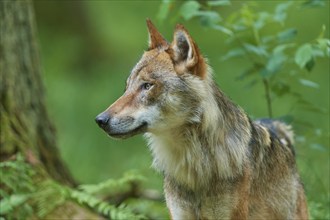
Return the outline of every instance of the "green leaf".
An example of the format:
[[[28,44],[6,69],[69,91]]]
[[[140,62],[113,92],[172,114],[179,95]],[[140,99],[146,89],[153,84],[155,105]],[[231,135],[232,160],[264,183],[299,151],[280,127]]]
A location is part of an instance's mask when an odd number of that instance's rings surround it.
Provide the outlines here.
[[[322,145],[318,143],[311,143],[310,146],[311,148],[317,150],[325,152],[326,150],[326,148]]]
[[[326,56],[330,57],[330,39],[324,38],[321,38],[317,39],[317,46],[323,51]]]
[[[290,93],[290,87],[286,82],[282,81],[277,81],[276,83],[271,86],[271,91],[275,93],[279,97],[284,95]]]
[[[243,44],[245,45],[243,45],[246,50],[259,56],[267,56],[268,54],[266,50],[263,46],[256,46],[251,44],[245,43]]]
[[[192,18],[198,14],[200,8],[200,4],[196,1],[187,1],[181,6],[180,11],[180,15],[186,20],[188,20]]]
[[[288,8],[292,5],[293,2],[291,1],[287,1],[289,2],[282,3],[277,5],[275,9],[275,13],[273,19],[278,22],[283,23],[285,20],[287,16],[286,12]]]
[[[325,56],[325,52],[320,49],[321,48],[315,47],[313,49],[313,56],[314,58],[319,57],[324,57]]]
[[[225,55],[221,57],[222,62],[223,61],[227,60],[231,58],[242,56],[246,54],[245,50],[241,48],[236,48],[234,49],[233,49],[227,52],[227,54],[225,54]]]
[[[241,20],[244,26],[251,27],[254,23],[256,18],[256,14],[255,11],[253,11],[250,6],[246,4],[244,5],[243,6],[240,11],[241,19],[243,20]]]
[[[299,47],[295,54],[295,61],[297,65],[301,68],[305,68],[308,62],[313,59],[313,49],[311,44],[307,43]]]
[[[233,36],[233,31],[232,31],[229,29],[221,25],[220,25],[214,24],[216,25],[212,25],[212,28],[216,30],[218,30],[230,36]]]
[[[269,73],[269,74],[273,74],[282,68],[283,63],[287,60],[287,56],[285,54],[281,53],[276,53],[278,54],[272,54],[268,60],[267,65],[266,63],[266,68]]]
[[[290,28],[277,34],[277,38],[280,43],[287,41],[289,41],[293,39],[297,34],[297,29],[293,28]]]
[[[306,63],[305,68],[310,72],[313,68],[315,65],[315,61],[316,60],[312,59],[310,60]],[[313,53],[314,55],[314,50]]]
[[[287,123],[287,124],[291,124],[294,120],[294,116],[292,115],[284,115],[278,118],[278,119]]]
[[[326,26],[323,24],[321,28],[321,31],[318,37],[318,39],[323,38],[324,38],[324,35],[326,31]]]
[[[258,64],[256,64],[254,65],[246,70],[245,70],[235,79],[240,80],[244,80],[245,78],[253,75],[257,72],[263,68],[263,66]]]
[[[296,44],[292,43],[288,43],[290,44],[281,44],[275,47],[272,52],[274,54],[283,53],[285,49],[291,48]]]
[[[264,44],[266,44],[274,40],[275,38],[275,36],[271,35],[269,36],[261,37],[261,42]]]
[[[230,0],[215,0],[213,1],[208,1],[207,4],[209,6],[226,6],[231,5]]]
[[[308,0],[304,2],[303,2],[302,6],[305,7],[323,7],[325,5],[325,1],[323,0]]]
[[[203,26],[207,26],[211,27],[215,25],[220,21],[221,21],[221,18],[219,14],[213,11],[199,11],[195,13],[195,16],[200,16],[201,18],[201,23]]]
[[[20,195],[14,194],[7,198],[3,198],[0,202],[0,214],[3,215],[7,214],[12,211],[12,209],[21,205],[31,196],[27,195]]]
[[[163,0],[161,4],[160,3],[160,7],[157,15],[157,19],[161,22],[162,22],[167,18],[171,7],[174,3],[173,0]]]
[[[319,88],[319,84],[316,83],[312,81],[305,79],[301,79],[303,78],[299,79],[299,82],[303,85],[307,87],[314,88],[318,89]]]
[[[265,12],[260,12],[258,15],[258,17],[256,21],[254,23],[254,27],[258,30],[264,27],[266,23],[270,20],[271,16],[269,13]]]
[[[0,215],[4,215],[11,212],[13,210],[13,206],[11,204],[9,199],[5,198],[1,200],[0,201]]]
[[[301,100],[299,100],[298,103],[301,104],[302,109],[304,109],[304,110],[316,113],[323,114],[328,114],[328,111],[324,108],[317,106],[309,102],[301,102]],[[312,125],[311,124],[307,125],[307,126],[311,127]]]
[[[285,62],[286,60],[287,62],[288,57],[284,52],[284,50],[293,46],[295,44],[282,44],[277,46],[273,49],[273,50],[271,55],[268,60],[266,66],[266,70],[263,71],[262,74],[264,77],[268,77],[279,71],[282,67]]]

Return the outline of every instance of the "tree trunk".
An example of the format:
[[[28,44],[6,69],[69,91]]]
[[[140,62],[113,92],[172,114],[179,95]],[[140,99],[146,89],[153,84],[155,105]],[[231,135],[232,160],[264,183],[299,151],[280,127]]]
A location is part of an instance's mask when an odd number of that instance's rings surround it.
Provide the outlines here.
[[[54,180],[57,182],[70,186],[74,186],[75,182],[60,157],[57,148],[54,127],[45,107],[45,90],[41,78],[41,70],[36,32],[36,25],[34,15],[33,6],[31,0],[1,0],[0,3],[0,158],[1,162],[12,159],[19,151],[38,173],[41,178]],[[83,218],[87,216],[92,217],[89,212],[75,204],[67,202],[56,210],[53,216],[72,219],[76,217]],[[65,211],[66,207],[70,209],[70,216],[66,216]]]
[[[1,23],[0,27],[1,39],[0,49],[1,53],[1,85],[0,89],[1,105],[1,145],[0,152],[2,161],[18,151],[22,152],[33,160],[41,162],[50,176],[59,181],[73,186],[74,181],[61,160],[57,151],[54,128],[48,115],[45,106],[44,89],[41,78],[41,71],[36,34],[36,26],[31,1],[17,1],[1,1],[0,6],[0,19]]]

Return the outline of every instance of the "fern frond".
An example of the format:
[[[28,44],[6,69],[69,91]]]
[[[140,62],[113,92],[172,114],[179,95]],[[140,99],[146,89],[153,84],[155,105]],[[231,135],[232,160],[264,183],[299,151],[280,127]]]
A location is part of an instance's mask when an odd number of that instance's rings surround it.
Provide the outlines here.
[[[143,219],[145,218],[141,215],[137,215],[127,207],[122,205],[118,207],[115,206],[105,202],[86,192],[81,191],[77,190],[70,190],[70,197],[75,201],[81,204],[86,205],[92,209],[95,210],[101,214],[112,219],[124,220],[129,219]]]
[[[96,194],[101,193],[105,191],[121,191],[129,187],[131,183],[139,183],[145,180],[143,176],[139,174],[135,171],[129,171],[124,174],[122,178],[118,179],[109,179],[105,181],[101,182],[97,184],[87,184],[81,185],[80,184],[79,189],[87,193],[92,194]]]
[[[42,182],[39,186],[39,190],[33,195],[33,201],[35,204],[37,208],[37,216],[41,218],[45,217],[45,216],[57,207],[63,204],[69,197],[69,192],[68,188],[57,183],[51,180],[47,180]]]

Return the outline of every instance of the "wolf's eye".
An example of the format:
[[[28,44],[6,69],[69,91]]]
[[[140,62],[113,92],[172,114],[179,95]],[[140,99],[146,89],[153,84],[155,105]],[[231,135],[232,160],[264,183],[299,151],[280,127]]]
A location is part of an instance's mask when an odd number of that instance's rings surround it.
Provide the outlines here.
[[[148,90],[154,85],[150,83],[145,83],[143,84],[142,85],[142,89],[147,90]]]

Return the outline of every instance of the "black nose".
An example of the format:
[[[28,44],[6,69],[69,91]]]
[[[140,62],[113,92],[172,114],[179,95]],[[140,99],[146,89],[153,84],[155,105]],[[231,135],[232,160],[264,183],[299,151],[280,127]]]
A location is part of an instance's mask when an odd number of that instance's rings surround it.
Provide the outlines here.
[[[96,123],[101,127],[105,127],[108,123],[110,119],[110,116],[106,113],[102,113],[98,115],[95,119]]]

